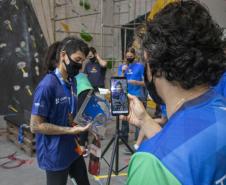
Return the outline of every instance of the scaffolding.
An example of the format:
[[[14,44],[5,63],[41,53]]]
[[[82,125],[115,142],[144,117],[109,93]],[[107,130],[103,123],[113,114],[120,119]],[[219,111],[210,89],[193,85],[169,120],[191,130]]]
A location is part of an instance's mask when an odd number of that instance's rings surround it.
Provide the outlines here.
[[[94,35],[99,37],[100,44],[97,44],[98,42],[91,43],[93,47],[99,48],[100,55],[104,58],[107,59],[111,58],[114,59],[114,63],[112,63],[112,68],[111,73],[114,73],[116,69],[118,64],[123,61],[123,55],[122,51],[125,51],[127,42],[126,38],[127,34],[127,30],[131,30],[135,31],[135,29],[140,23],[133,22],[130,26],[128,23],[135,19],[142,14],[144,14],[150,10],[146,8],[155,0],[146,0],[142,1],[143,5],[144,3],[144,11],[140,13],[137,13],[139,6],[141,7],[141,1],[138,0],[139,3],[137,3],[137,0],[109,0],[111,1],[105,0],[96,0],[96,4],[98,5],[94,10],[85,12],[78,12],[75,6],[76,0],[60,0],[62,1],[53,0],[53,11],[52,22],[54,33],[54,40],[57,40],[57,33],[65,33],[68,35],[74,34],[76,35],[80,34],[80,30],[67,30],[67,31],[57,28],[57,23],[61,21],[67,21],[72,20],[75,22],[81,22],[83,25],[82,19],[86,17],[87,18],[91,17],[96,16],[96,20],[99,15],[100,24],[96,26],[100,28],[99,32],[95,31],[91,32],[89,31],[90,34],[94,36]],[[112,10],[112,15],[111,24],[106,24],[104,20],[107,16],[104,9],[107,3],[111,2]],[[64,8],[65,8],[65,16],[60,18],[58,16],[58,10]],[[124,44],[122,47],[121,36],[121,30],[125,30],[124,33]],[[76,15],[68,15],[68,7],[71,7],[71,11]],[[107,45],[106,39],[111,40]],[[122,24],[122,18],[124,21]],[[91,2],[94,3],[94,0]],[[127,17],[127,20],[124,18]],[[127,24],[127,26],[124,25]]]

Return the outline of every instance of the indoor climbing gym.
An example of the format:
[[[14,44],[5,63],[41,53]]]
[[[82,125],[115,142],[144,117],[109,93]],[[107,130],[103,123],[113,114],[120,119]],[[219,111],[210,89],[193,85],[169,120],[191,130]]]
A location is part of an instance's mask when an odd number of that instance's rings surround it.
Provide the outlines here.
[[[226,185],[226,0],[0,0],[0,185]]]

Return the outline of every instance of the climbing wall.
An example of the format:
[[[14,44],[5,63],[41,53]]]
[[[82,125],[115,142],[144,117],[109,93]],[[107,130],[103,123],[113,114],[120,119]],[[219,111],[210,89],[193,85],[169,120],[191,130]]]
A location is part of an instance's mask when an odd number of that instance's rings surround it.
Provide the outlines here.
[[[26,0],[0,0],[0,5],[0,67],[0,114],[6,114],[14,112],[21,112],[31,109],[32,94],[37,84],[42,76],[43,69],[42,62],[44,53],[47,47],[46,41],[43,35],[30,1]]]

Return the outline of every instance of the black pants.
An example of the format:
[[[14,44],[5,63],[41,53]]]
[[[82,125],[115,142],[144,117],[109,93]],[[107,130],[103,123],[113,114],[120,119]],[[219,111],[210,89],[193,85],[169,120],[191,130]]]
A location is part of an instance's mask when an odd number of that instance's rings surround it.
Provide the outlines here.
[[[64,170],[60,171],[46,171],[47,183],[47,185],[66,185],[67,183],[68,175],[76,181],[77,185],[89,185],[88,175],[87,172],[86,165],[83,157],[81,156],[72,163],[70,167]]]

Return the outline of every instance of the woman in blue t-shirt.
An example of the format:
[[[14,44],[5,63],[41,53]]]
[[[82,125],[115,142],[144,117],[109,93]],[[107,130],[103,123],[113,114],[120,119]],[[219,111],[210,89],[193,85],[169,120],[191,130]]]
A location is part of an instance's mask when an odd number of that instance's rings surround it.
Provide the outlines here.
[[[120,65],[118,68],[118,76],[123,76],[127,78],[128,84],[128,93],[137,97],[146,105],[146,96],[144,96],[144,82],[143,78],[144,74],[144,65],[136,60],[135,58],[136,56],[136,52],[134,48],[130,47],[126,50],[125,56],[126,60],[124,64]],[[122,121],[121,132],[122,136],[126,142],[128,142],[129,134],[129,125],[127,121]],[[138,128],[136,128],[135,135],[135,140],[138,140],[137,143],[141,142],[143,138],[143,134],[141,132],[140,133]],[[137,144],[133,146],[136,149]],[[139,137],[138,135],[139,132]]]
[[[49,71],[38,85],[34,94],[31,117],[31,131],[36,134],[36,148],[38,165],[42,169],[46,171],[47,185],[66,185],[67,181],[68,175],[76,181],[78,185],[89,185],[89,183],[86,166],[78,143],[76,134],[86,131],[90,125],[84,127],[74,126],[73,119],[76,113],[77,103],[76,90],[74,82],[74,76],[78,74],[89,51],[88,45],[78,38],[72,37],[67,37],[62,42],[53,44],[49,49],[47,59],[49,60],[50,66],[48,66]]]

